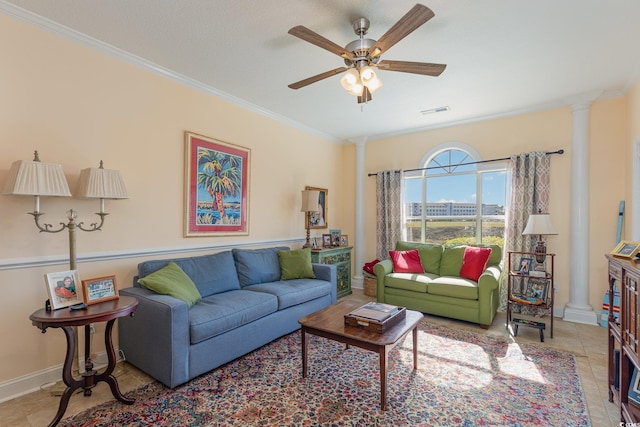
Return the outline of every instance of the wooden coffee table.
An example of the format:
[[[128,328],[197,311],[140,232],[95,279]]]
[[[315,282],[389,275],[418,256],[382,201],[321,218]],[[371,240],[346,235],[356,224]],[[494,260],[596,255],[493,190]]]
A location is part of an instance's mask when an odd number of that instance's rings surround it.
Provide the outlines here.
[[[299,319],[301,326],[302,350],[302,377],[306,378],[308,370],[307,360],[308,344],[307,334],[311,334],[358,347],[378,353],[380,366],[380,394],[381,410],[386,411],[387,358],[390,351],[411,331],[413,335],[413,360],[414,370],[418,370],[418,339],[417,326],[423,317],[422,313],[415,311],[407,310],[405,319],[401,321],[384,333],[379,333],[344,324],[344,315],[364,304],[362,301],[345,300]]]

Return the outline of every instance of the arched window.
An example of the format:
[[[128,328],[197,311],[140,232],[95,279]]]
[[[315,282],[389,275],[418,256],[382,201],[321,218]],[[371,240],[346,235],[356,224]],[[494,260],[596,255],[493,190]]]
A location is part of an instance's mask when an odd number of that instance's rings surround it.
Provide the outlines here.
[[[404,191],[404,220],[406,237],[409,241],[454,244],[481,244],[496,243],[502,246],[504,235],[505,206],[507,198],[506,162],[482,162],[480,156],[469,146],[459,143],[450,143],[439,146],[425,155],[418,170],[405,172]]]

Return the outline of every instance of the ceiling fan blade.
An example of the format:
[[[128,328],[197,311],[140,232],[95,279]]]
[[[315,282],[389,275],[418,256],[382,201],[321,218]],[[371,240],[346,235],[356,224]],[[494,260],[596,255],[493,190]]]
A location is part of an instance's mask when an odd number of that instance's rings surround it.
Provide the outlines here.
[[[346,71],[349,67],[341,67],[310,77],[305,79],[288,85],[289,88],[294,89],[298,89],[324,79]]]
[[[300,25],[292,28],[288,31],[288,33],[310,43],[351,61],[354,59],[353,53],[348,51],[342,47],[320,35],[309,29]]]
[[[383,52],[387,52],[390,48],[434,16],[434,12],[427,7],[421,4],[417,4],[406,14],[383,35],[369,50],[371,58],[379,57]]]
[[[438,76],[446,69],[446,64],[440,64],[416,62],[403,61],[381,60],[377,65],[378,69],[383,70],[418,74],[432,76]]]

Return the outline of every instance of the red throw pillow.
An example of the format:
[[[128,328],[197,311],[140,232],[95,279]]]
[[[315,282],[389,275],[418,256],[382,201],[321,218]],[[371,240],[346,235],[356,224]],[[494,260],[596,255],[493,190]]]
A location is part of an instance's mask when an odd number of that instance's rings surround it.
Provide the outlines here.
[[[397,273],[425,273],[420,259],[418,249],[412,249],[414,250],[402,251],[394,251],[396,250],[389,251],[390,256],[393,263],[393,271]]]
[[[492,250],[491,248],[483,248],[467,246],[465,248],[462,266],[460,272],[460,277],[472,280],[477,281],[485,269],[488,260],[491,254]]]

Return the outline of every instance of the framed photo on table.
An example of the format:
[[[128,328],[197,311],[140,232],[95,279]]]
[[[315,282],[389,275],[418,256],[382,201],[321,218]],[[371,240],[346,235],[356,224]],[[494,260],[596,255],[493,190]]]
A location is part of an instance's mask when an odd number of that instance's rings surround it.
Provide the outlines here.
[[[88,305],[119,298],[118,290],[115,276],[109,276],[92,279],[82,281],[82,286],[84,294],[84,302]]]
[[[547,300],[549,292],[549,281],[545,280],[535,279],[533,278],[529,280],[526,293],[526,296],[538,299],[545,303]]]
[[[533,262],[533,259],[528,257],[521,257],[519,263],[517,267],[517,271],[519,274],[528,275],[530,270],[531,270],[531,266]]]
[[[640,251],[640,242],[625,241],[621,241],[613,250],[611,254],[618,257],[628,258],[630,259],[635,257]]]
[[[69,270],[65,271],[45,274],[45,281],[51,307],[54,310],[74,305],[83,303],[84,301],[82,288],[80,284],[78,270]]]
[[[332,247],[331,234],[323,234],[322,237],[322,247],[327,248]]]

